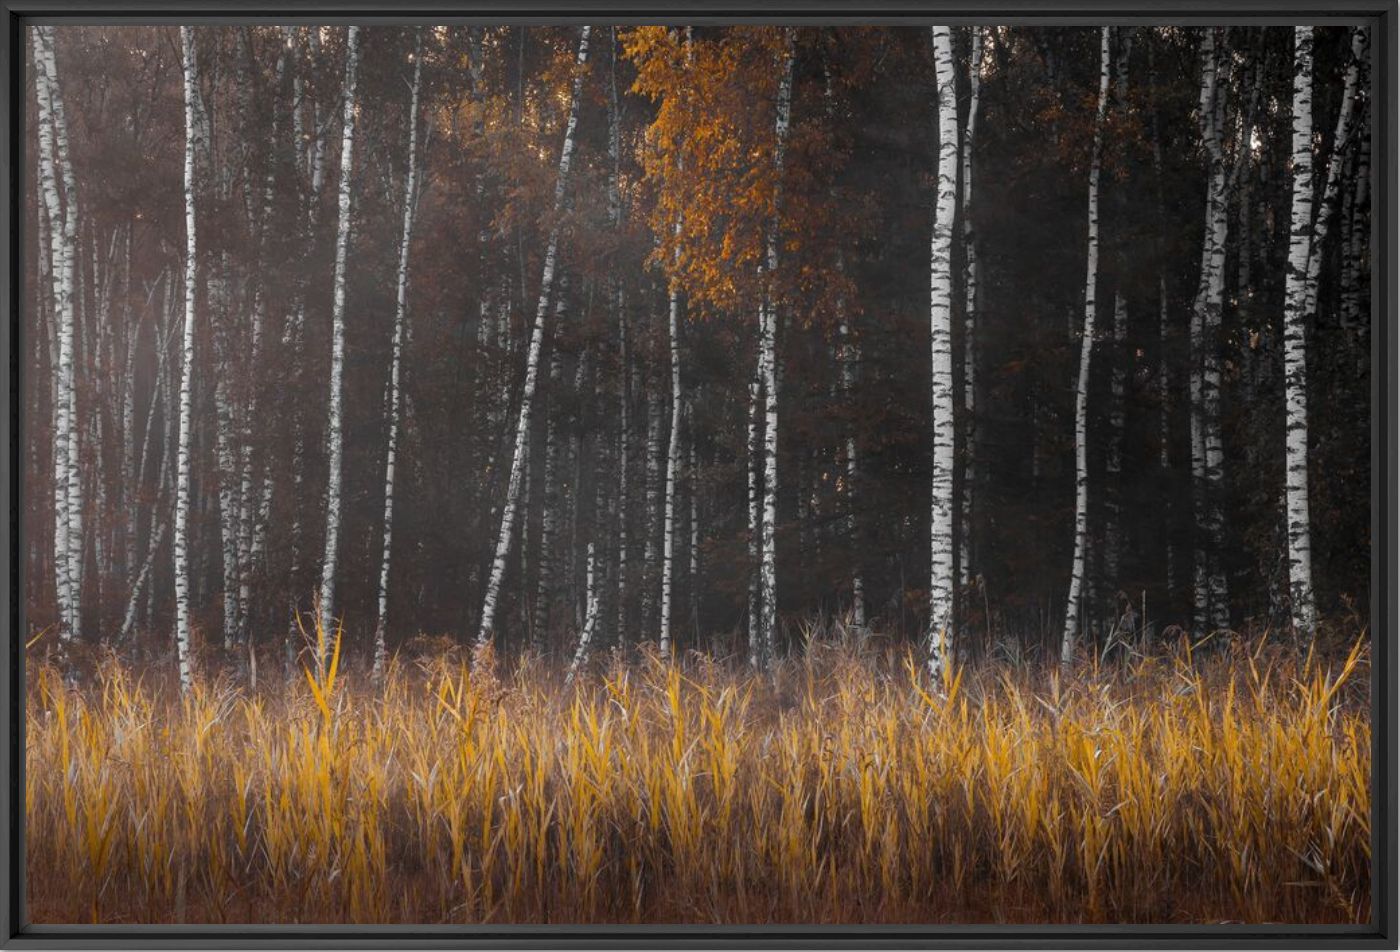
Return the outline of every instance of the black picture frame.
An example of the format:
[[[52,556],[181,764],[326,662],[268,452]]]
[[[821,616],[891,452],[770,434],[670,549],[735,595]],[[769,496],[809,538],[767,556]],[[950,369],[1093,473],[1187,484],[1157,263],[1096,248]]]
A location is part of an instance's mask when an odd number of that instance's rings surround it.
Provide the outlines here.
[[[0,734],[6,746],[0,765],[0,947],[7,949],[460,948],[1274,948],[1395,949],[1400,938],[1397,922],[1397,649],[1397,491],[1397,375],[1400,371],[1397,343],[1397,155],[1397,28],[1400,18],[1396,0],[1055,0],[750,0],[417,0],[393,8],[379,0],[74,0],[0,0],[0,126],[3,130],[0,265],[5,332],[0,339],[6,406],[0,425],[6,455],[0,478],[8,510],[0,561],[7,582],[1,601],[6,636],[0,658]],[[234,23],[252,21],[343,24],[464,23],[763,23],[872,25],[988,22],[1057,25],[1226,23],[1372,25],[1371,99],[1382,154],[1372,167],[1374,257],[1381,264],[1372,269],[1371,515],[1372,723],[1372,920],[1368,925],[798,926],[393,926],[309,925],[109,926],[31,925],[25,919],[24,754],[24,632],[22,483],[24,331],[20,318],[22,137],[24,101],[22,32],[29,23]]]

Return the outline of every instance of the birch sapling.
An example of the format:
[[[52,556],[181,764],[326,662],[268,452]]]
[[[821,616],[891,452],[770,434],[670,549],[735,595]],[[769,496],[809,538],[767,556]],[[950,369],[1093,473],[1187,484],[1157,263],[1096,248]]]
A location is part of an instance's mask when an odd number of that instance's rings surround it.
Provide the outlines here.
[[[1102,160],[1103,133],[1107,110],[1110,63],[1110,26],[1101,28],[1099,94],[1094,128],[1088,191],[1088,227],[1085,296],[1085,314],[1081,342],[1075,406],[1075,448],[1076,470],[1075,539],[1065,623],[1061,644],[1061,665],[1068,666],[1074,661],[1081,619],[1082,601],[1087,563],[1087,528],[1089,479],[1087,453],[1088,392],[1095,327],[1099,245],[1099,190]]]
[[[383,523],[382,528],[383,543],[380,566],[372,675],[375,681],[382,680],[387,662],[386,630],[392,542],[393,519],[400,408],[400,380],[403,344],[406,331],[407,294],[410,255],[418,182],[418,145],[417,122],[422,69],[422,27],[415,30],[413,57],[414,69],[411,87],[408,123],[407,169],[404,182],[402,225],[396,281],[395,319],[392,342],[388,394]]]

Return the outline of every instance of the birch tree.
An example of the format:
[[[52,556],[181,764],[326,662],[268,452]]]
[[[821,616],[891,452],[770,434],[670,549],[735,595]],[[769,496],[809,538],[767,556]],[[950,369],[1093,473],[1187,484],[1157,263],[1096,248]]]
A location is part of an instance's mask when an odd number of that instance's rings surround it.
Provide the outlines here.
[[[1227,583],[1219,556],[1224,522],[1220,507],[1224,489],[1223,448],[1220,420],[1221,363],[1218,341],[1223,315],[1225,245],[1228,229],[1228,167],[1224,155],[1223,132],[1225,109],[1222,50],[1213,27],[1203,29],[1201,44],[1201,79],[1198,119],[1207,161],[1208,179],[1200,274],[1191,320],[1191,423],[1193,506],[1195,517],[1194,611],[1193,626],[1198,634],[1229,627]]]
[[[417,193],[418,159],[417,122],[422,69],[422,27],[415,29],[413,57],[414,69],[411,87],[408,123],[407,167],[404,182],[402,224],[396,283],[395,319],[391,349],[387,415],[388,421],[384,485],[383,541],[379,578],[377,615],[374,642],[373,678],[382,679],[387,661],[386,627],[392,540],[394,500],[400,408],[400,378],[403,343],[406,331],[407,294],[409,261]]]
[[[179,425],[177,445],[176,486],[173,545],[176,613],[176,646],[180,681],[183,691],[189,691],[193,682],[189,593],[189,573],[190,455],[192,432],[192,387],[198,271],[195,190],[196,155],[205,145],[198,140],[200,125],[197,120],[197,100],[199,84],[198,62],[193,27],[181,27],[185,115],[184,189],[186,238],[185,259],[185,295],[179,389]]]
[[[675,559],[676,509],[677,472],[680,465],[680,446],[682,405],[681,382],[681,365],[679,349],[679,291],[675,281],[670,280],[668,309],[668,340],[669,346],[671,413],[669,439],[665,474],[659,645],[662,655],[669,655],[671,651],[672,632],[673,584]]]
[[[1313,95],[1313,56],[1315,37],[1313,27],[1296,27],[1294,39],[1294,72],[1292,114],[1292,200],[1284,314],[1285,442],[1285,502],[1288,572],[1292,620],[1296,635],[1309,640],[1316,634],[1317,620],[1313,582],[1308,463],[1309,455],[1307,320],[1316,317],[1318,276],[1332,212],[1337,198],[1345,152],[1351,140],[1360,67],[1367,54],[1368,35],[1364,27],[1353,28],[1351,50],[1324,184],[1314,211],[1313,200],[1316,190],[1312,148],[1314,136]]]
[[[77,479],[77,461],[71,452],[74,429],[74,311],[72,227],[62,208],[59,181],[59,157],[53,109],[53,88],[55,80],[49,46],[45,42],[47,27],[31,27],[38,107],[39,167],[39,188],[51,233],[49,275],[51,279],[57,344],[54,366],[53,413],[54,436],[53,444],[54,559],[60,638],[66,640],[78,637],[78,603],[80,591],[73,562],[71,502],[73,482]]]
[[[787,28],[782,58],[775,116],[774,175],[775,186],[772,211],[765,233],[764,269],[760,329],[759,371],[764,397],[763,442],[763,496],[760,541],[760,632],[764,666],[770,664],[776,652],[777,600],[776,560],[776,523],[777,517],[779,405],[777,359],[777,311],[775,281],[779,263],[779,233],[785,151],[790,125],[794,54],[795,28]]]
[[[931,27],[936,82],[939,143],[935,210],[930,251],[930,311],[932,446],[930,527],[930,597],[927,665],[930,678],[939,681],[951,662],[951,644],[954,621],[954,402],[952,348],[952,249],[957,199],[957,183],[959,159],[955,68],[949,26]]]
[[[1286,425],[1285,493],[1291,611],[1296,634],[1311,638],[1317,624],[1312,579],[1309,485],[1306,328],[1309,260],[1313,230],[1312,108],[1313,104],[1313,28],[1309,26],[1295,27],[1292,114],[1292,192],[1288,265],[1286,275],[1284,321],[1284,366]]]
[[[540,290],[529,347],[517,421],[513,456],[497,544],[484,600],[477,644],[484,647],[493,639],[500,591],[512,545],[525,461],[529,450],[531,418],[550,294],[553,285],[560,237],[560,217],[563,210],[575,144],[581,90],[587,56],[590,26],[581,27],[568,115],[555,184],[553,207],[554,216],[544,257]]]
[[[345,325],[346,264],[351,225],[351,193],[355,126],[357,112],[356,91],[359,27],[352,25],[347,28],[341,156],[332,304],[332,350],[330,371],[327,434],[328,471],[325,509],[326,515],[325,545],[318,610],[320,629],[328,635],[324,640],[328,651],[335,620],[335,586],[341,522],[342,471],[343,459],[342,407],[345,348]],[[320,657],[317,663],[323,666],[329,659]]]
[[[1087,257],[1085,287],[1085,313],[1081,341],[1075,405],[1075,433],[1076,491],[1073,558],[1065,624],[1061,645],[1061,664],[1068,666],[1074,659],[1080,626],[1084,585],[1087,566],[1089,477],[1087,451],[1088,395],[1095,327],[1099,247],[1099,193],[1102,162],[1103,134],[1107,111],[1110,67],[1110,27],[1101,27],[1099,88],[1089,175]]]

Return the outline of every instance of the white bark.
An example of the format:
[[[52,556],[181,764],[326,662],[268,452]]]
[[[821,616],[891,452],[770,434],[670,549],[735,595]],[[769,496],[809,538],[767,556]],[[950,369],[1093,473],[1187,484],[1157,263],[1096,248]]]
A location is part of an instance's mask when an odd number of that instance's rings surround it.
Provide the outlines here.
[[[935,681],[941,678],[951,662],[951,645],[954,622],[954,401],[951,335],[952,325],[952,247],[957,201],[957,181],[959,160],[955,70],[949,27],[935,25],[932,30],[936,84],[939,149],[935,210],[930,249],[930,318],[932,437],[930,530],[930,613],[928,623],[928,673]]]
[[[766,226],[763,283],[763,299],[760,316],[759,375],[763,393],[763,493],[759,542],[759,597],[761,666],[769,666],[776,655],[777,621],[776,537],[778,479],[779,416],[776,277],[779,264],[779,232],[786,145],[790,127],[795,35],[795,28],[787,28],[785,49],[782,58],[775,116],[775,143],[774,148],[775,192],[772,217]]]
[[[223,642],[226,650],[235,647],[238,632],[240,579],[241,569],[238,546],[240,522],[237,495],[238,476],[230,379],[234,375],[228,325],[234,320],[228,290],[227,262],[223,261],[217,268],[217,278],[211,274],[208,280],[210,298],[218,301],[221,314],[214,329],[217,375],[215,388],[217,473],[222,565]]]
[[[392,542],[394,496],[400,410],[400,378],[403,342],[405,334],[409,259],[417,191],[417,157],[418,147],[417,124],[422,66],[422,27],[415,31],[414,69],[408,118],[407,170],[404,183],[402,225],[397,272],[395,321],[392,339],[387,416],[388,420],[384,485],[384,506],[382,528],[383,542],[380,567],[372,675],[376,681],[382,678],[387,661],[386,627]]]
[[[682,404],[679,340],[679,291],[673,282],[669,292],[668,329],[670,365],[671,419],[665,478],[659,644],[661,653],[668,656],[671,652],[673,587],[675,559],[676,494],[677,474],[680,463],[680,447]]]
[[[1288,549],[1288,571],[1293,624],[1297,635],[1311,639],[1317,626],[1312,580],[1308,456],[1308,428],[1306,334],[1308,311],[1309,255],[1314,234],[1313,211],[1314,172],[1312,163],[1313,27],[1295,27],[1295,59],[1292,112],[1292,200],[1288,265],[1286,276],[1284,320],[1284,365],[1286,425],[1285,452],[1285,495]]]
[[[72,271],[73,258],[58,186],[58,156],[53,120],[51,67],[43,37],[46,27],[32,27],[31,37],[34,54],[38,108],[39,164],[39,187],[51,229],[49,276],[51,280],[56,333],[57,352],[54,363],[53,416],[54,562],[60,637],[65,640],[77,636],[77,595],[71,549],[70,486],[77,460],[70,460],[71,434],[75,428],[69,396],[74,388],[74,313]]]
[[[974,574],[973,551],[973,532],[977,445],[976,408],[976,391],[977,381],[976,320],[979,272],[975,229],[970,212],[973,192],[973,152],[979,108],[981,67],[983,55],[983,28],[975,25],[971,30],[969,73],[970,98],[962,145],[962,187],[960,209],[965,260],[964,283],[965,293],[963,375],[963,468],[958,550],[959,555],[958,574],[959,586],[966,587]]]
[[[584,25],[581,30],[569,112],[554,191],[554,218],[544,259],[540,291],[526,364],[526,373],[518,415],[514,451],[499,535],[485,597],[477,643],[483,646],[492,640],[500,591],[511,549],[525,461],[528,452],[531,417],[550,294],[554,280],[560,233],[559,216],[563,209],[574,149],[584,65],[587,60],[590,27]]]
[[[1111,330],[1112,341],[1110,382],[1109,437],[1105,461],[1105,522],[1103,564],[1104,581],[1107,586],[1107,596],[1116,606],[1122,550],[1121,489],[1120,485],[1125,425],[1127,303],[1120,289],[1115,294]]]
[[[1336,208],[1345,156],[1350,146],[1355,122],[1355,104],[1361,64],[1367,56],[1368,32],[1364,26],[1353,27],[1352,35],[1351,56],[1345,75],[1344,88],[1333,137],[1333,146],[1326,170],[1326,176],[1313,221],[1306,274],[1305,299],[1306,314],[1316,317],[1318,283],[1324,246],[1329,235],[1333,212]]]
[[[541,522],[534,613],[531,625],[532,646],[536,653],[542,653],[545,647],[545,638],[550,622],[554,560],[553,550],[557,528],[559,501],[556,489],[558,461],[557,418],[563,409],[559,394],[563,374],[562,355],[557,344],[558,329],[564,320],[567,297],[567,274],[561,274],[555,304],[555,340],[550,359],[549,379],[552,393],[553,412],[547,413],[544,453],[544,468],[541,510]],[[577,369],[579,376],[575,383],[581,385],[585,361],[580,358]],[[576,385],[576,393],[582,389]]]
[[[757,668],[763,665],[763,628],[760,613],[761,584],[760,579],[760,543],[762,512],[762,441],[762,374],[761,361],[757,361],[750,381],[747,432],[748,463],[747,550],[750,572],[747,614],[750,665]]]
[[[201,127],[196,115],[199,78],[193,27],[182,27],[185,121],[184,191],[186,220],[185,299],[179,393],[179,423],[177,453],[173,551],[176,611],[176,643],[180,682],[183,690],[188,691],[193,683],[189,597],[188,532],[190,501],[190,453],[192,433],[192,379],[194,367],[194,329],[198,272],[197,259],[195,185],[195,153],[203,146],[198,140]]]
[[[337,235],[335,249],[332,314],[332,347],[327,434],[328,472],[325,510],[326,514],[325,544],[318,610],[321,628],[326,633],[325,644],[330,646],[335,624],[335,590],[341,511],[343,447],[342,410],[345,339],[346,260],[351,226],[351,196],[354,138],[357,108],[356,99],[359,27],[351,24],[347,31]],[[318,664],[325,665],[329,658],[318,658]]]
[[[643,374],[643,388],[646,392],[646,427],[644,469],[645,513],[643,549],[643,584],[640,622],[645,631],[653,622],[655,569],[658,555],[659,523],[661,512],[661,435],[662,417],[660,397],[654,387],[653,374],[649,371]]]
[[[566,675],[566,684],[571,683],[586,660],[597,625],[598,613],[598,596],[596,580],[595,544],[590,541],[587,547],[586,576],[587,604],[585,621],[579,636],[578,644]]]
[[[689,553],[690,560],[689,573],[690,594],[693,634],[698,645],[700,637],[699,620],[700,574],[700,528],[699,502],[700,486],[696,446],[694,411],[692,401],[689,411],[688,467],[689,471],[689,528],[690,532]]]
[[[1087,559],[1088,470],[1087,459],[1087,435],[1088,389],[1095,328],[1099,246],[1099,190],[1102,160],[1103,129],[1107,110],[1110,61],[1110,26],[1101,28],[1099,94],[1092,146],[1088,198],[1088,228],[1085,294],[1085,311],[1076,394],[1075,439],[1076,474],[1075,540],[1071,577],[1061,649],[1061,663],[1066,666],[1073,662],[1079,633]]]
[[[69,154],[67,127],[64,104],[57,66],[54,27],[46,26],[38,29],[43,43],[56,169],[63,188],[64,204],[62,224],[64,281],[68,289],[65,306],[69,333],[69,349],[70,371],[67,376],[66,393],[70,425],[67,432],[66,481],[68,525],[68,559],[72,600],[70,627],[72,637],[80,638],[84,567],[84,505],[81,476],[80,429],[77,397],[78,387],[77,374],[78,366],[75,335],[78,330],[77,254],[78,250],[79,213],[75,173]]]
[[[629,504],[629,459],[631,442],[629,384],[631,374],[627,320],[623,304],[622,284],[614,272],[608,276],[609,303],[618,325],[619,357],[618,381],[619,403],[617,522],[616,635],[619,644],[625,643],[627,626],[628,528]],[[620,135],[620,109],[616,78],[616,28],[612,28],[610,37],[612,56],[610,65],[607,109],[609,174],[607,195],[609,222],[614,232],[619,232],[622,224],[622,209],[620,183],[621,140]]]

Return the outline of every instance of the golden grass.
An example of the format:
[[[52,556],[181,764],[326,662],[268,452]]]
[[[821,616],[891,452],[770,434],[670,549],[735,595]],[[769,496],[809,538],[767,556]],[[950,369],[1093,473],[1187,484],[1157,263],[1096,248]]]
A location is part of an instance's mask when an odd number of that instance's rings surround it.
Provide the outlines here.
[[[1360,922],[1370,917],[1370,732],[1364,651],[1328,664],[1300,661],[1282,649],[1240,649],[1206,658],[1181,654],[1059,678],[1055,671],[970,670],[931,691],[907,659],[860,657],[840,649],[787,665],[768,680],[696,656],[674,666],[649,655],[565,687],[559,670],[527,662],[502,680],[446,656],[394,667],[382,688],[332,670],[251,691],[225,682],[200,684],[187,699],[110,661],[83,688],[66,687],[57,669],[33,660],[27,702],[28,894],[32,921],[391,922]]]

